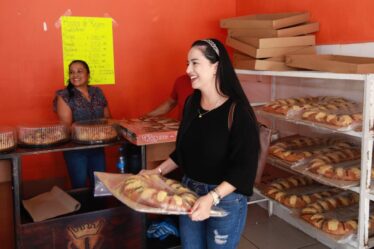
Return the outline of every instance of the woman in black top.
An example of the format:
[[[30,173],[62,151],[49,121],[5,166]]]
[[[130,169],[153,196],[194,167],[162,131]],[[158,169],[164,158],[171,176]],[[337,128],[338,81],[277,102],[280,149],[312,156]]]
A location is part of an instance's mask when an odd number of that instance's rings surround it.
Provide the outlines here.
[[[259,150],[259,134],[256,118],[248,100],[245,95],[225,49],[221,42],[215,39],[207,39],[194,42],[188,54],[188,62],[187,73],[190,77],[194,93],[187,99],[184,109],[183,117],[179,131],[175,150],[166,161],[153,170],[142,172],[147,174],[156,173],[165,175],[180,165],[185,173],[182,181],[186,186],[198,193],[200,197],[196,202],[188,216],[180,216],[180,230],[183,249],[224,248],[236,248],[245,224],[247,211],[247,196],[251,196],[256,173]],[[221,218],[209,217],[213,204],[229,212],[228,216]],[[232,120],[228,116],[233,104],[235,108]]]

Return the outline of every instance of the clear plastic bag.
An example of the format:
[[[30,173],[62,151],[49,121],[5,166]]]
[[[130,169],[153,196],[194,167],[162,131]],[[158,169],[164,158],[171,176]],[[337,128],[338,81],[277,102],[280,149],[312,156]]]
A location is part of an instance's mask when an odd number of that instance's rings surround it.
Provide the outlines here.
[[[177,215],[188,214],[190,209],[198,197],[197,194],[182,185],[177,181],[157,175],[144,175],[122,174],[118,174],[99,172],[95,172],[95,196],[99,196],[108,195],[108,191],[124,204],[137,211],[146,213],[163,214],[173,214]],[[212,207],[210,216],[215,217],[222,217],[228,214],[225,210],[220,209],[216,207]]]
[[[82,144],[99,144],[106,143],[114,141],[118,139],[118,130],[117,126],[113,120],[105,119],[98,119],[96,120],[81,121],[73,123],[72,128],[72,138],[74,142]]]
[[[0,128],[0,153],[3,153],[8,152],[16,148],[17,141],[16,136],[15,130],[12,128]]]
[[[26,125],[18,126],[17,128],[18,144],[25,147],[42,147],[61,144],[67,142],[69,139],[69,130],[66,125],[58,123],[59,124],[52,124],[30,125]]]
[[[306,97],[279,99],[275,100],[266,104],[259,110],[256,112],[269,116],[273,116],[277,118],[292,120],[293,122],[313,126],[326,128],[338,131],[348,131],[356,129],[362,122],[362,104],[341,97],[329,96],[324,96],[310,97]]]

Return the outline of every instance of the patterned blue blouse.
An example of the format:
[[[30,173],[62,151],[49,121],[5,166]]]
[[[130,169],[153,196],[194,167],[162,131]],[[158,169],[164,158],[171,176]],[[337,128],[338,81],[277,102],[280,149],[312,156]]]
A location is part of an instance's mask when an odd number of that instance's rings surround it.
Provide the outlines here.
[[[77,121],[88,120],[92,120],[97,119],[104,118],[104,109],[108,104],[106,99],[101,89],[97,87],[88,86],[88,91],[90,98],[90,102],[82,95],[80,91],[75,88],[72,88],[74,94],[72,98],[69,97],[69,93],[67,89],[59,90],[56,93],[53,103],[54,111],[57,112],[57,96],[60,96],[68,105],[71,108],[73,117],[73,122]]]

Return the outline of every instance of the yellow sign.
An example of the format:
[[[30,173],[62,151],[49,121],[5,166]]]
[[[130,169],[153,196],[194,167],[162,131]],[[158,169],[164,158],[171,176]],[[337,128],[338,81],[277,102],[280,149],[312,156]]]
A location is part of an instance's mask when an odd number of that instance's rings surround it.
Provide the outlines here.
[[[115,84],[114,68],[113,45],[112,18],[106,18],[80,17],[63,16],[61,25],[62,29],[62,36],[65,83],[66,85],[69,77],[68,74],[70,62],[74,60],[83,60],[87,62],[90,68],[90,84]]]

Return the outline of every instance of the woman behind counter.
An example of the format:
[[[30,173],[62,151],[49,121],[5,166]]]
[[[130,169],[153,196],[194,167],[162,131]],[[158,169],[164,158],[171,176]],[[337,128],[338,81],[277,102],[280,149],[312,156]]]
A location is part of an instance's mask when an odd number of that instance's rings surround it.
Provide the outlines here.
[[[194,92],[185,104],[182,121],[178,134],[176,149],[167,160],[153,170],[142,171],[141,174],[166,174],[180,166],[185,174],[182,183],[197,193],[200,197],[193,206],[189,215],[181,215],[179,218],[182,249],[233,249],[237,247],[245,224],[247,212],[247,196],[252,195],[254,181],[256,173],[259,149],[259,134],[255,115],[245,95],[228,56],[227,52],[222,43],[215,39],[194,41],[188,55],[188,65],[186,71],[190,78]],[[209,217],[213,204],[229,212],[228,216],[221,218]],[[236,103],[231,128],[228,127],[229,114],[232,103]]]
[[[54,108],[61,122],[71,127],[72,123],[78,121],[91,120],[111,117],[107,101],[101,89],[97,87],[89,86],[90,70],[88,65],[85,61],[79,60],[74,60],[69,65],[69,78],[67,88],[57,91],[54,101]],[[93,171],[105,171],[105,155],[103,147],[102,148],[89,149],[63,152],[64,158],[66,162],[72,188],[78,188],[85,187],[88,178],[92,188],[94,183]]]

